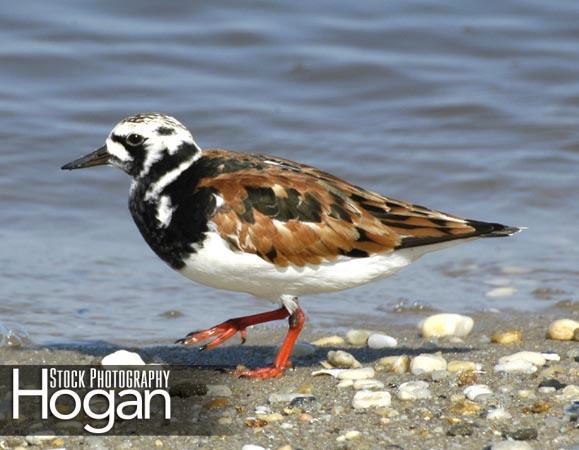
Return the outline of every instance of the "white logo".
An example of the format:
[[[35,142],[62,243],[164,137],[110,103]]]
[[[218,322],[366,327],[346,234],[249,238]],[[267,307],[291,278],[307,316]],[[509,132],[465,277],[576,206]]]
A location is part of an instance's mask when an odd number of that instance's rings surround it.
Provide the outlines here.
[[[69,369],[45,368],[41,369],[41,389],[20,389],[19,368],[13,368],[13,419],[19,419],[20,411],[20,399],[25,396],[41,398],[41,417],[44,421],[49,418],[49,414],[60,420],[70,420],[75,418],[82,412],[92,419],[99,420],[106,420],[106,425],[100,428],[85,423],[84,428],[88,433],[99,434],[106,433],[114,427],[116,417],[123,420],[144,419],[151,419],[151,400],[159,395],[164,401],[164,419],[171,419],[171,399],[168,392],[169,370],[157,369],[101,369],[92,367],[85,369]],[[62,413],[57,408],[58,399],[69,397],[73,404],[72,412]],[[97,412],[91,406],[91,400],[97,397],[103,397],[106,401],[106,412]],[[88,391],[83,397],[72,389],[83,389]]]

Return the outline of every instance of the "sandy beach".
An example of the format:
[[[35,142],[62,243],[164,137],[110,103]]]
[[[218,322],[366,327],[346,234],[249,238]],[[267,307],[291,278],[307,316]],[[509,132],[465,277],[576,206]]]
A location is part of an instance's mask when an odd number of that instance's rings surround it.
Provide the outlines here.
[[[513,449],[578,449],[577,402],[579,398],[579,344],[575,341],[546,340],[545,332],[553,320],[564,317],[578,318],[577,303],[570,303],[563,309],[552,308],[536,314],[490,312],[473,315],[475,329],[464,338],[428,339],[421,337],[416,327],[405,325],[352,322],[350,328],[375,330],[396,338],[398,343],[394,348],[372,349],[365,345],[354,346],[348,343],[320,347],[302,344],[294,361],[295,368],[279,379],[261,381],[235,378],[226,372],[239,364],[252,366],[270,362],[276,350],[271,343],[280,341],[285,331],[283,327],[261,327],[250,330],[247,343],[241,347],[237,341],[209,352],[172,345],[122,347],[108,344],[41,346],[31,345],[3,347],[0,351],[0,361],[4,364],[99,364],[103,356],[121,348],[139,353],[147,363],[210,365],[212,384],[229,387],[218,397],[209,396],[201,402],[209,409],[212,419],[233,434],[206,436],[58,436],[58,430],[37,430],[37,434],[50,435],[43,438],[32,436],[6,437],[0,441],[2,448],[20,448],[24,447],[101,449],[112,448],[195,448],[240,449],[245,445],[256,445],[268,449],[315,449],[338,448],[365,449],[485,449],[501,441],[512,440]],[[353,407],[356,387],[327,375],[312,376],[312,372],[320,370],[329,350],[347,351],[365,368],[376,368],[366,392],[385,391],[391,396],[390,406]],[[393,373],[379,363],[382,358],[390,356],[437,354],[447,361],[468,361],[478,365],[475,371],[457,372],[442,369],[429,374]],[[532,373],[504,373],[494,371],[498,358],[526,350],[551,356]],[[400,385],[410,381],[423,381],[430,396],[401,400]],[[509,330],[522,330],[523,342],[506,345],[491,343],[491,336]],[[345,337],[345,333],[329,333],[319,329],[307,329],[300,341],[305,343],[333,335]],[[464,394],[468,385],[486,385],[490,393],[470,400]]]

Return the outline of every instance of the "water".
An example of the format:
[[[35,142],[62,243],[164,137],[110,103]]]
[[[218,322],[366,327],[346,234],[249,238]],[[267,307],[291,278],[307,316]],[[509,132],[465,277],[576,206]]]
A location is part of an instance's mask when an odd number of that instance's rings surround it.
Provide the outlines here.
[[[230,317],[267,310],[271,306],[244,295],[211,290],[180,277],[154,256],[137,232],[126,207],[129,179],[110,167],[64,174],[59,166],[101,145],[112,126],[125,115],[148,110],[172,113],[190,127],[200,145],[269,153],[314,165],[376,191],[468,217],[530,227],[528,231],[513,238],[478,241],[428,256],[390,279],[350,291],[302,300],[314,325],[331,328],[346,323],[362,326],[366,317],[395,318],[393,304],[419,302],[438,310],[467,311],[502,308],[537,311],[546,303],[533,294],[534,289],[556,289],[554,299],[576,299],[579,276],[577,239],[579,175],[579,3],[562,1],[429,2],[425,1],[359,2],[220,2],[160,3],[156,1],[106,1],[80,2],[59,0],[51,2],[16,1],[0,13],[0,124],[2,137],[0,171],[0,323],[23,328],[38,342],[89,340],[163,342]],[[517,289],[513,296],[491,299],[486,292],[505,283]],[[180,318],[168,318],[170,309],[183,313]]]

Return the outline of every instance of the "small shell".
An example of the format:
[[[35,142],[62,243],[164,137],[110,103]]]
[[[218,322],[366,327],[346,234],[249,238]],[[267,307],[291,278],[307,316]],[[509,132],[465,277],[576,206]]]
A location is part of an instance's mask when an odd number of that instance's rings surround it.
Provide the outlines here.
[[[389,407],[391,404],[391,396],[389,392],[385,391],[369,391],[363,390],[357,392],[354,397],[352,402],[352,406],[356,409],[363,409],[373,407]]]
[[[476,385],[471,385],[465,388],[463,392],[466,397],[470,400],[474,401],[480,396],[493,394],[493,392],[487,385],[479,384],[474,384]]]
[[[438,337],[453,336],[464,337],[468,335],[472,329],[474,324],[473,319],[467,316],[456,314],[448,314],[445,313],[433,315],[420,322],[419,326],[422,336],[429,338],[430,337]]]
[[[348,379],[353,380],[366,379],[373,378],[375,374],[374,368],[366,367],[368,368],[348,369],[324,369],[312,372],[312,376],[323,375],[330,375],[338,379],[344,380]]]
[[[390,348],[396,347],[398,345],[398,341],[394,338],[390,336],[384,334],[375,334],[369,335],[367,344],[369,348],[375,349]]]
[[[555,340],[561,340],[565,341],[573,339],[575,330],[579,328],[579,322],[569,319],[560,319],[551,323],[548,329],[547,334],[547,338]]]

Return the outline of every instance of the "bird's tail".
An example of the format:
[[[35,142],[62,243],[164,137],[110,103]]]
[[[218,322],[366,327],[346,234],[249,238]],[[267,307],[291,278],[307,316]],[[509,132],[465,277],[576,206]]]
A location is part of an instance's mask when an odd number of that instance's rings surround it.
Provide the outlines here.
[[[490,223],[478,221],[470,220],[467,222],[470,226],[474,227],[480,237],[503,237],[512,235],[520,232],[526,229],[526,227],[520,227],[508,226],[497,223]]]

